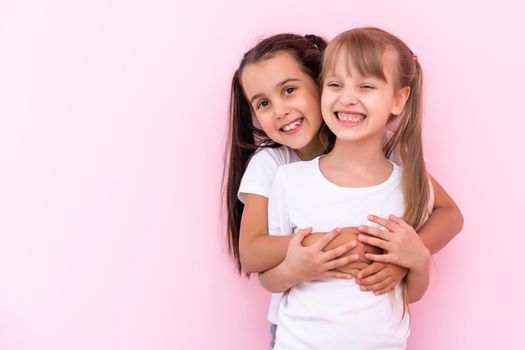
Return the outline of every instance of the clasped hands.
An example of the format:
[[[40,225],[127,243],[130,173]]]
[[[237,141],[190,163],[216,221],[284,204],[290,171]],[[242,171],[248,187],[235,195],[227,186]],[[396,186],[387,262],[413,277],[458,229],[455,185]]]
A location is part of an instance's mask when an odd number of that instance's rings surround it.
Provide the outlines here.
[[[312,233],[311,228],[302,229],[298,231],[290,242],[285,262],[290,270],[297,274],[298,280],[307,281],[328,278],[341,278],[346,279],[355,278],[362,291],[370,291],[377,295],[385,294],[394,288],[407,275],[409,268],[417,268],[429,259],[430,254],[419,238],[414,229],[400,218],[390,214],[388,219],[371,215],[367,218],[385,229],[380,229],[367,226],[336,228],[327,233]]]

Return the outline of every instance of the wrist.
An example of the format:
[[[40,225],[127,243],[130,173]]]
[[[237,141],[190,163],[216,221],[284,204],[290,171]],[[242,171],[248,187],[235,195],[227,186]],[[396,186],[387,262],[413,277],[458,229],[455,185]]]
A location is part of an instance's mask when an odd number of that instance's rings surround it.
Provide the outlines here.
[[[291,264],[290,264],[285,260],[280,266],[281,271],[281,275],[283,278],[283,283],[288,287],[286,288],[290,288],[299,283],[303,281],[299,278],[300,274],[295,271],[295,270]]]
[[[419,261],[415,266],[411,268],[411,272],[412,271],[417,274],[424,274],[428,273],[429,267],[430,266],[431,254],[429,250],[425,247],[425,248],[421,257]]]

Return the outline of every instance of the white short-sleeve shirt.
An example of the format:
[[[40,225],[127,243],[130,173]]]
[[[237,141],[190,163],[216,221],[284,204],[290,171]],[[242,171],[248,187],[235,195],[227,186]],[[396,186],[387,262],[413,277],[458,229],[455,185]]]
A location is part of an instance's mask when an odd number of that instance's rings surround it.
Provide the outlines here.
[[[400,285],[396,286],[394,296],[389,294],[377,296],[370,292],[361,291],[355,280],[327,279],[300,283],[292,288],[279,304],[275,350],[293,350],[319,349],[333,350],[344,349],[404,349],[409,332],[409,320],[408,313],[403,313],[403,299]],[[282,235],[291,234],[299,229],[310,226],[316,231],[326,232],[336,226],[343,227],[365,225],[378,226],[368,221],[367,217],[370,213],[384,217],[390,214],[401,216],[404,210],[404,198],[401,179],[402,169],[393,163],[391,175],[382,183],[372,186],[355,188],[337,186],[326,179],[319,169],[319,157],[311,161],[299,162],[282,166],[277,172],[270,193],[268,208],[269,232],[273,235]]]
[[[301,160],[291,148],[284,146],[275,148],[264,147],[257,150],[250,160],[241,181],[238,193],[239,200],[244,203],[246,194],[255,194],[268,197],[275,174],[278,168],[282,165]]]
[[[241,181],[238,193],[239,200],[244,203],[247,194],[257,194],[268,198],[276,172],[283,165],[301,161],[293,149],[285,146],[275,148],[262,147],[257,150],[250,160]],[[282,297],[282,293],[272,293],[268,315],[268,319],[272,324],[277,324],[279,304]],[[399,156],[393,153],[391,159],[394,163],[399,164]]]

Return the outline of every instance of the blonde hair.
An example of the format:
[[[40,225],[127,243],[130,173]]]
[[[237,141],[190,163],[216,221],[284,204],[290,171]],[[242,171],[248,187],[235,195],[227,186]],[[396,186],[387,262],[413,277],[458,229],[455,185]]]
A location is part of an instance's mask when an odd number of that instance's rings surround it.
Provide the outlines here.
[[[406,44],[395,36],[381,29],[371,27],[351,29],[340,34],[330,42],[325,51],[321,76],[321,85],[325,78],[333,69],[337,57],[341,54],[346,54],[348,62],[352,62],[361,75],[373,76],[386,81],[386,77],[383,69],[383,55],[386,50],[393,50],[397,56],[397,61],[394,84],[395,91],[408,86],[410,91],[406,104],[400,115],[390,115],[389,123],[396,126],[394,132],[383,147],[385,157],[389,159],[394,151],[399,152],[403,168],[402,183],[404,198],[404,210],[403,219],[417,231],[423,224],[428,216],[428,205],[430,197],[430,186],[423,156],[422,139],[422,71],[416,57]]]
[[[322,70],[320,80],[322,85],[326,76],[331,73],[340,54],[346,55],[347,61],[352,63],[362,76],[373,76],[386,81],[383,65],[383,55],[386,50],[393,50],[397,56],[397,62],[394,80],[394,87],[395,91],[405,87],[410,87],[410,92],[403,111],[397,116],[393,115],[389,116],[389,125],[394,127],[394,132],[383,147],[383,151],[386,158],[390,158],[393,152],[398,152],[403,166],[402,179],[402,185],[404,197],[404,208],[403,219],[417,231],[424,223],[429,216],[430,184],[423,156],[422,139],[422,70],[417,58],[404,42],[395,36],[381,29],[370,27],[353,29],[340,34],[330,42],[325,51]],[[401,321],[408,309],[409,315],[406,281],[406,276],[402,283],[402,297],[404,306]],[[390,295],[394,301],[395,288]]]

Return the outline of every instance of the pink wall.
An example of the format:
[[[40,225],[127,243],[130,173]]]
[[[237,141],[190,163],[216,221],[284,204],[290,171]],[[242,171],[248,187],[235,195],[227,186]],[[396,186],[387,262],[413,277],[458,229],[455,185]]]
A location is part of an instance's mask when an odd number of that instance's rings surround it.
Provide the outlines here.
[[[519,349],[525,304],[522,297],[523,215],[524,201],[523,138],[524,29],[523,8],[517,1],[503,0],[485,4],[472,0],[460,2],[448,0],[427,4],[421,1],[319,2],[268,0],[261,2],[234,1],[202,3],[191,1],[176,6],[174,1],[6,1],[0,2],[0,350],[207,349],[264,349],[268,338],[265,319],[267,296],[255,282],[237,277],[225,252],[218,199],[230,77],[242,54],[259,37],[283,31],[320,34],[329,37],[357,25],[376,25],[397,33],[415,50],[426,72],[426,155],[431,159],[430,170],[459,203],[465,215],[465,230],[443,251],[435,256],[431,288],[425,299],[413,307],[413,326],[409,349]]]

